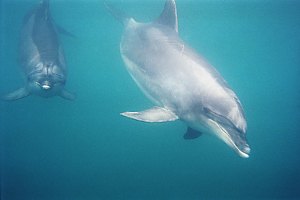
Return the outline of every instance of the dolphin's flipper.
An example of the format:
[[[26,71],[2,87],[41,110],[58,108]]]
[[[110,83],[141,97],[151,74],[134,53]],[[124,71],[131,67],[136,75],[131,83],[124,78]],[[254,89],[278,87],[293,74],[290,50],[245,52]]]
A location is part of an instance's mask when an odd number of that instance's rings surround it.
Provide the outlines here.
[[[169,110],[165,108],[159,107],[154,107],[152,108],[144,111],[138,112],[127,112],[121,113],[121,115],[126,117],[140,121],[147,122],[164,122],[173,121],[179,119],[177,118],[179,117]]]
[[[186,132],[183,137],[184,139],[188,140],[195,139],[201,136],[202,134],[202,133],[189,127],[188,128]]]
[[[76,99],[76,95],[64,89],[63,91],[62,89],[62,92],[60,94],[61,97],[68,100],[75,100]]]
[[[22,87],[15,91],[1,97],[2,100],[9,101],[17,100],[25,97],[29,95],[30,94],[28,90],[24,87]]]
[[[58,33],[71,37],[76,38],[76,36],[62,27],[56,24],[56,28],[58,32]]]
[[[165,4],[164,9],[160,16],[159,17],[155,22],[169,27],[173,29],[177,32],[178,32],[178,25],[177,12],[175,0],[167,0]]]

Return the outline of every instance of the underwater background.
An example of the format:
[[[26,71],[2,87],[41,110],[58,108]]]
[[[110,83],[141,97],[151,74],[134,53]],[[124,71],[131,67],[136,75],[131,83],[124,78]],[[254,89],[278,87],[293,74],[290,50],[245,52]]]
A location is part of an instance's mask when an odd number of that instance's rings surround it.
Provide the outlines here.
[[[120,116],[119,112],[143,110],[154,106],[138,88],[127,72],[121,59],[119,45],[123,27],[105,8],[102,2],[97,0],[50,0],[50,8],[55,22],[74,34],[76,38],[60,35],[63,44],[69,72],[66,88],[78,95],[76,101],[68,101],[58,97],[45,99],[34,95],[12,102],[0,101],[1,200],[54,199],[90,200],[99,199],[300,199],[300,83],[300,0],[251,0],[247,1],[235,0],[176,0],[179,22],[179,33],[182,39],[205,57],[219,71],[239,97],[244,108],[248,124],[247,138],[251,148],[251,153],[248,159],[241,158],[223,142],[214,136],[206,134],[196,140],[190,141],[182,140],[187,127],[181,121],[166,123],[142,123]],[[18,47],[20,30],[24,15],[40,1],[37,0],[0,0],[0,95],[10,92],[24,85],[18,59]],[[160,15],[164,5],[164,0],[132,1],[112,1],[119,8],[140,22],[148,22]]]

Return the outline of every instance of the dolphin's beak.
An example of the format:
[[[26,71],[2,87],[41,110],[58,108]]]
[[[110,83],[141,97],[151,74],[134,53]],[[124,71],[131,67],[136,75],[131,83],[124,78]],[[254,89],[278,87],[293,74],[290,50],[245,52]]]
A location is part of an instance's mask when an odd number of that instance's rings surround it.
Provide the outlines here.
[[[42,84],[42,88],[45,90],[51,89],[52,88],[48,85],[44,84],[43,86]]]
[[[240,131],[235,128],[229,126],[223,125],[222,125],[211,119],[209,119],[208,122],[211,128],[212,127],[213,128],[213,132],[222,140],[228,145],[236,151],[240,156],[244,158],[248,158],[249,157],[250,149],[249,145],[248,145],[245,137],[245,133],[244,133]]]
[[[47,90],[51,89],[51,86],[49,81],[44,81],[42,84],[38,82],[35,83],[43,89],[43,90]]]

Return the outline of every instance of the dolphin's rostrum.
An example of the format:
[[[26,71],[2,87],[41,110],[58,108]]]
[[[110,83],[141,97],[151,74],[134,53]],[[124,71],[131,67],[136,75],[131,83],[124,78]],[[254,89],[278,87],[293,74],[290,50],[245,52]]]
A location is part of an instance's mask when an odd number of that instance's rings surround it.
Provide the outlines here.
[[[167,0],[163,11],[159,18],[151,23],[140,23],[122,13],[106,2],[106,6],[117,19],[121,19],[125,27],[120,46],[121,55],[125,63],[129,73],[136,83],[145,94],[155,105],[155,107],[139,112],[125,112],[121,115],[137,120],[147,122],[165,122],[180,119],[188,126],[186,134],[184,136],[185,139],[193,139],[198,137],[203,133],[213,133],[236,151],[242,157],[249,157],[250,149],[246,139],[246,122],[241,104],[236,94],[232,91],[218,72],[203,58],[185,43],[181,39],[178,34],[178,26],[176,5],[174,0]]]
[[[20,37],[20,59],[22,67],[22,71],[25,76],[26,83],[25,86],[13,92],[2,97],[5,100],[16,100],[32,94],[38,95],[43,97],[60,96],[66,99],[71,100],[75,98],[74,94],[72,94],[64,89],[67,76],[67,70],[63,50],[58,37],[58,32],[68,33],[55,24],[51,16],[49,8],[49,0],[43,0],[41,3],[28,13],[24,18],[23,24]]]

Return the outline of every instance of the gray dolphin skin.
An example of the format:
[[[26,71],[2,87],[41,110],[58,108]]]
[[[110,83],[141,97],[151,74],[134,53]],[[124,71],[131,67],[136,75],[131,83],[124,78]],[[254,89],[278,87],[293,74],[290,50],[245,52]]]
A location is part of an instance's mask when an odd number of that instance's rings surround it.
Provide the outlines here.
[[[67,69],[62,47],[59,42],[58,31],[65,32],[63,29],[56,26],[51,16],[49,8],[49,0],[44,0],[26,15],[23,22],[20,39],[20,59],[22,67],[22,71],[25,76],[26,82],[25,86],[13,92],[2,97],[5,100],[16,100],[32,94],[44,97],[60,96],[66,99],[71,100],[75,99],[75,95],[65,90],[64,88],[66,81],[67,73]]]
[[[120,52],[129,73],[138,86],[144,93],[155,105],[154,107],[140,112],[125,112],[120,115],[144,122],[166,122],[180,119],[188,126],[187,131],[184,136],[184,139],[193,139],[198,137],[203,133],[212,133],[222,140],[241,156],[245,158],[249,157],[250,149],[246,139],[246,130],[247,126],[242,107],[237,95],[232,91],[218,72],[203,58],[185,43],[181,39],[178,34],[178,29],[177,12],[175,0],[167,0],[164,9],[159,18],[150,23],[140,23],[122,13],[106,2],[106,5],[112,14],[123,22],[125,28],[120,45]]]

